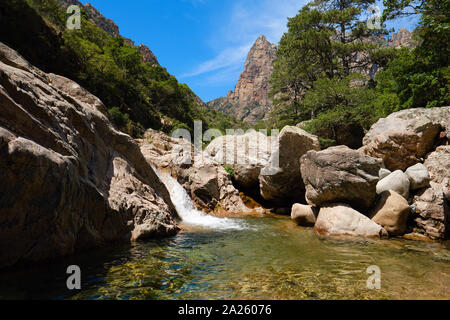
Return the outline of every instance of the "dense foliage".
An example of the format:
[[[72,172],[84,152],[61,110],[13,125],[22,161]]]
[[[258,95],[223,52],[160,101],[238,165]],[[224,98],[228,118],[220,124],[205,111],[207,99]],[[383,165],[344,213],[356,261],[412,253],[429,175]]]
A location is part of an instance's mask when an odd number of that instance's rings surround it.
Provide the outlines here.
[[[448,105],[450,101],[449,79],[450,75],[449,63],[450,41],[450,0],[385,0],[384,4],[387,8],[384,13],[385,19],[394,19],[399,16],[415,14],[421,14],[421,19],[416,32],[421,40],[421,45],[411,51],[405,50],[400,51],[395,59],[389,62],[388,68],[381,74],[378,82],[382,93],[395,94],[398,98],[397,109],[421,107],[434,107]]]
[[[282,127],[286,125],[295,125],[302,121],[306,121],[304,128],[317,134],[329,142],[336,139],[336,130],[342,126],[368,128],[379,118],[401,109],[419,107],[435,107],[449,104],[448,80],[449,76],[448,57],[449,47],[449,0],[384,0],[386,8],[384,19],[393,19],[402,14],[416,13],[421,15],[421,22],[414,34],[421,39],[419,46],[412,50],[406,49],[389,49],[381,47],[382,37],[387,33],[382,27],[377,30],[368,29],[366,9],[376,1],[316,0],[303,7],[294,18],[289,19],[287,32],[283,35],[278,49],[271,81],[273,89],[271,93],[275,107],[267,124]],[[378,69],[382,69],[375,78],[373,75]]]
[[[181,127],[192,130],[194,120],[203,120],[204,128],[215,127],[222,129],[238,126],[237,120],[223,114],[207,110],[187,85],[180,83],[162,67],[144,62],[136,47],[126,44],[123,38],[111,36],[88,19],[86,12],[82,11],[82,26],[80,30],[67,30],[66,25],[67,14],[54,0],[7,0],[0,3],[0,14],[7,18],[0,21],[2,32],[1,39],[18,51],[34,64],[46,71],[61,74],[76,81],[101,99],[107,107],[110,117],[120,129],[136,137],[140,136],[147,127],[168,132]]]

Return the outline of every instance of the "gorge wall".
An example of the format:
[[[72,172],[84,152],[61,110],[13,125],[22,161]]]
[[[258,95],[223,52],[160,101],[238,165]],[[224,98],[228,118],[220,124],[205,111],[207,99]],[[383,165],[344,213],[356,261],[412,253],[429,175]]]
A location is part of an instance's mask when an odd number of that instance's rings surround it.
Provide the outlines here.
[[[142,154],[138,145],[131,137],[115,129],[108,119],[103,103],[72,80],[50,73],[45,73],[30,64],[15,51],[0,42],[0,182],[0,267],[55,258],[71,254],[83,249],[101,246],[114,241],[131,241],[148,238],[172,235],[178,233],[177,215],[168,192]]]

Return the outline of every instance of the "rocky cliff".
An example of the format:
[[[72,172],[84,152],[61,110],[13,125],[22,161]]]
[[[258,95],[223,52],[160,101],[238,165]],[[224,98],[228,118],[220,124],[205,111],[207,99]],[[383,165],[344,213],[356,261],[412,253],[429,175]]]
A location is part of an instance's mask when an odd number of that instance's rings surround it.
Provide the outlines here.
[[[92,22],[96,25],[101,28],[109,34],[118,37],[122,37],[119,28],[116,23],[112,20],[105,17],[93,6],[89,3],[83,4],[77,0],[58,0],[58,2],[64,9],[72,5],[76,5],[85,10],[89,17]],[[141,44],[137,47],[140,54],[142,55],[144,62],[150,62],[148,63],[159,65],[159,63],[156,57],[153,53],[147,46]],[[124,38],[126,43],[131,46],[135,46],[134,42],[130,39]]]
[[[391,48],[397,48],[406,47],[411,49],[417,46],[417,42],[413,39],[411,31],[410,33],[406,28],[401,28],[397,33],[393,33],[390,38],[387,42],[387,46]]]
[[[240,77],[237,83],[234,91],[230,91],[226,98],[219,98],[208,103],[209,108],[235,116],[240,120],[253,123],[266,118],[272,107],[271,100],[267,97],[271,87],[269,82],[273,69],[272,63],[275,58],[276,46],[268,41],[264,35],[261,35],[256,41],[250,50],[245,64],[245,68]]]
[[[227,96],[216,99],[207,103],[207,106],[211,109],[235,116],[240,120],[251,123],[254,123],[267,117],[273,108],[272,102],[268,95],[271,87],[269,82],[273,71],[273,62],[276,56],[276,45],[270,43],[265,36],[261,35],[254,44],[249,53],[245,64],[245,68],[238,81],[234,91],[230,91]],[[392,48],[398,48],[403,47],[412,48],[416,45],[412,38],[412,34],[403,27],[396,33],[392,34],[390,39],[380,38],[367,41],[374,41],[381,42],[383,47]],[[375,76],[379,69],[378,65],[371,65],[365,70],[361,70],[361,72],[371,77]]]
[[[0,42],[0,250],[0,267],[53,258],[70,254],[82,249],[100,246],[113,241],[128,241],[176,234],[179,229],[176,221],[177,215],[168,192],[142,154],[139,147],[132,138],[116,130],[106,116],[105,107],[100,100],[69,79],[53,74],[47,74],[31,65],[16,52]]]

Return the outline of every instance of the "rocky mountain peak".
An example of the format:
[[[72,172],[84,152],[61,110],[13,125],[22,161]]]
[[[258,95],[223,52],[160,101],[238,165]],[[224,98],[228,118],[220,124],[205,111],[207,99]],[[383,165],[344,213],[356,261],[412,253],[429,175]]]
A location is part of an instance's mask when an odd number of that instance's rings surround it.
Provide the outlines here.
[[[269,81],[273,70],[273,61],[275,57],[276,46],[268,41],[264,35],[260,35],[251,48],[247,57],[244,70],[241,75],[236,85],[235,90],[228,93],[226,98],[221,98],[208,103],[209,107],[226,113],[235,115],[238,119],[252,123],[265,118],[273,107],[271,101],[268,97],[268,93],[271,89]]]
[[[93,6],[89,3],[84,4],[84,8],[88,14],[90,18],[95,24],[103,29],[108,33],[114,36],[120,36],[119,28],[114,22],[114,21],[105,17]]]
[[[145,61],[154,65],[159,65],[159,63],[156,56],[153,53],[148,47],[142,44],[141,43],[138,47],[138,50],[141,55],[142,55],[144,63]]]
[[[273,64],[276,54],[276,45],[270,43],[264,35],[260,35],[250,50],[245,64],[245,68],[238,81],[234,90],[228,92],[227,96],[208,102],[207,105],[210,109],[216,110],[234,116],[243,121],[253,123],[266,118],[272,110],[273,106],[268,94],[271,89],[270,80],[273,70]],[[368,42],[381,42],[383,47],[394,48],[399,48],[403,47],[412,48],[417,45],[412,37],[412,33],[402,27],[397,33],[392,34],[390,39],[386,39],[381,37],[365,39]],[[361,72],[373,78],[380,68],[375,64],[373,64]]]
[[[394,48],[398,48],[403,47],[412,48],[416,46],[416,44],[412,38],[412,33],[410,32],[405,28],[401,28],[397,33],[393,33],[390,40],[388,42],[388,46]]]

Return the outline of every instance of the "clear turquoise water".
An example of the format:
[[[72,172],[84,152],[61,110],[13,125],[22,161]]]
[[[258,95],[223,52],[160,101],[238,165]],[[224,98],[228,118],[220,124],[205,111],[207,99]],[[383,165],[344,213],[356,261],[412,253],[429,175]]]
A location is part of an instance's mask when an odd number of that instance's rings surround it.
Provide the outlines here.
[[[274,217],[258,218],[252,217],[241,220],[251,229],[222,231],[190,228],[172,238],[131,245],[123,245],[72,257],[60,262],[27,270],[5,271],[0,275],[0,299],[254,299],[450,299],[450,242],[430,243],[397,239],[385,240],[339,239],[326,239],[315,236],[312,230],[298,227],[287,217]],[[82,268],[82,291],[73,292],[66,289],[66,267],[75,263]],[[367,290],[366,282],[369,276],[366,271],[372,264],[381,268],[381,290]]]

